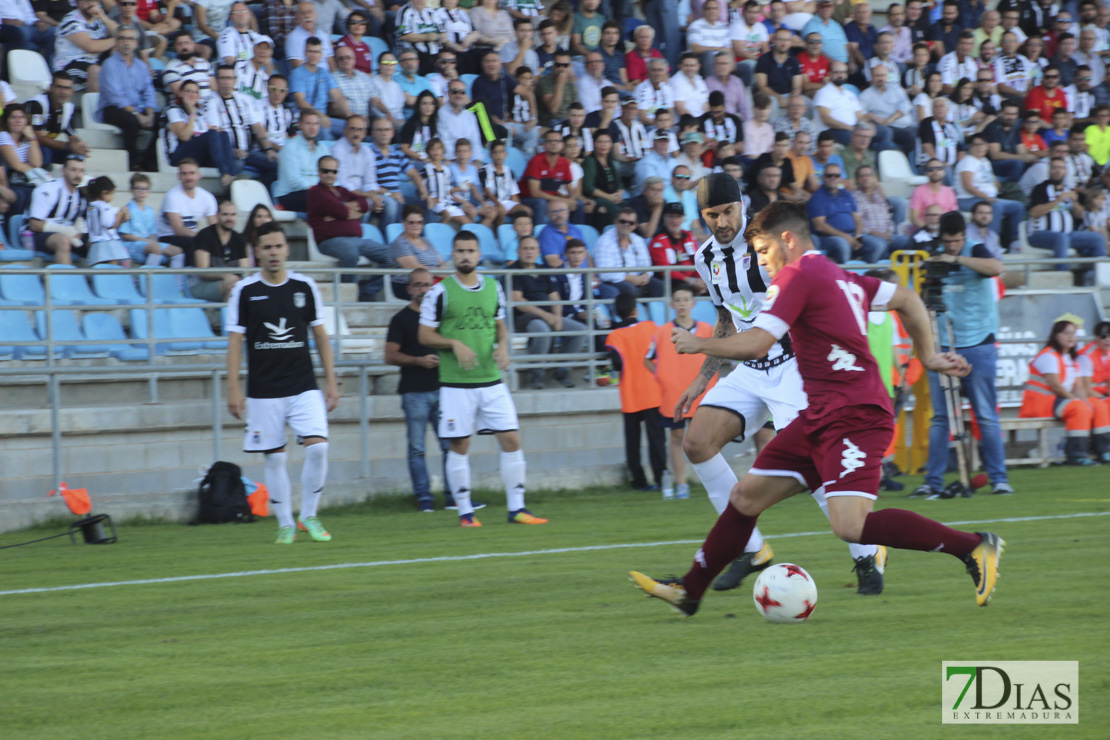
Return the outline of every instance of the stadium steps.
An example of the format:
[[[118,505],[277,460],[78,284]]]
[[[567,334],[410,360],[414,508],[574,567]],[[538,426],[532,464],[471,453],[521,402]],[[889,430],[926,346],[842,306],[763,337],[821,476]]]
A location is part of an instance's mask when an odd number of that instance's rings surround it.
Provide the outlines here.
[[[82,140],[93,150],[115,150],[123,152],[126,162],[126,152],[124,148],[123,136],[116,132],[96,129],[76,128],[76,134]],[[76,114],[75,118],[79,120],[80,116]],[[126,165],[121,169],[127,169]]]
[[[124,172],[129,170],[128,152],[119,149],[93,148],[85,159],[86,173],[94,171],[117,172]],[[116,186],[121,189],[126,189],[125,183],[122,187],[118,181]]]

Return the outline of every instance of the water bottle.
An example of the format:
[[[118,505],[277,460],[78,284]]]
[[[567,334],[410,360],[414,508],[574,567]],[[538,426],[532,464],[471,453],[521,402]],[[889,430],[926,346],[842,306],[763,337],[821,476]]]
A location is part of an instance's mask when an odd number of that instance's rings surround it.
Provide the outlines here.
[[[21,230],[20,239],[22,248],[26,250],[34,250],[34,234],[28,229]]]
[[[665,470],[662,476],[662,498],[665,500],[670,500],[674,498],[674,489],[673,476],[669,470]]]

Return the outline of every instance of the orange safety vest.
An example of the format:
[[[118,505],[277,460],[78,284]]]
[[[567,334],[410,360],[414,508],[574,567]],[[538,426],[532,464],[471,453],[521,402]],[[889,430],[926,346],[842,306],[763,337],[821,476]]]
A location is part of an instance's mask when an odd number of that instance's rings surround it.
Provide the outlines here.
[[[620,354],[622,365],[620,386],[621,407],[622,413],[635,413],[643,410],[660,407],[660,387],[655,377],[645,366],[644,361],[658,325],[651,321],[642,321],[635,324],[612,331],[606,338],[606,345]]]
[[[919,359],[912,357],[912,344],[897,312],[890,312],[895,323],[896,339],[895,351],[896,355],[896,365],[893,369],[893,385],[898,386],[901,381],[901,368],[906,367],[906,384],[912,386],[920,378],[923,369]]]
[[[1034,358],[1029,367],[1029,378],[1026,382],[1019,417],[1029,418],[1054,417],[1056,403],[1059,399],[1056,393],[1041,379],[1042,375],[1035,367],[1036,360],[1041,356],[1047,353],[1055,356],[1058,363],[1058,374],[1061,384],[1065,378],[1065,363],[1062,355],[1050,347],[1045,347]]]
[[[660,327],[654,334],[655,352],[655,375],[661,390],[660,411],[666,418],[671,418],[678,401],[683,393],[697,377],[705,360],[704,356],[699,354],[678,354],[671,340],[671,334],[676,325],[672,320]],[[696,322],[692,334],[702,338],[712,337],[713,328],[705,322]],[[694,402],[684,418],[691,418],[705,393],[703,392]],[[715,373],[706,388],[706,392],[716,384],[718,378]]]
[[[1092,341],[1080,350],[1079,354],[1088,357],[1093,367],[1092,386],[1095,391],[1105,396],[1110,394],[1110,353],[1103,353],[1098,347],[1097,342]]]

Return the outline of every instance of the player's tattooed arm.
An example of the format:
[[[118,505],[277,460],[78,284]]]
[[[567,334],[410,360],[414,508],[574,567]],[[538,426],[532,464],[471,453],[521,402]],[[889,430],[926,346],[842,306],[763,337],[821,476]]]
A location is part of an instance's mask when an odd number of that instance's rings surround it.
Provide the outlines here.
[[[717,319],[713,335],[714,339],[727,337],[735,333],[735,326],[728,309],[720,305],[717,309]],[[719,370],[722,360],[718,357],[712,357],[707,355],[698,376],[708,383]]]

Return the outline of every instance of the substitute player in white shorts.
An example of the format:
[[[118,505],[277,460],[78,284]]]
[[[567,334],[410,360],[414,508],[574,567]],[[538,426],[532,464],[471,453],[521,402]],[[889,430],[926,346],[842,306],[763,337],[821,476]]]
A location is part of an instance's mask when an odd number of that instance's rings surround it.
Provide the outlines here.
[[[720,360],[708,356],[697,379],[680,399],[674,412],[676,419],[685,414],[700,394],[705,393],[684,437],[684,450],[719,515],[728,504],[730,493],[739,480],[721,452],[726,443],[756,434],[770,417],[777,431],[786,428],[808,404],[788,335],[774,345],[765,358],[742,363],[705,394],[708,382],[720,368]],[[726,175],[710,175],[698,184],[699,203],[713,236],[698,248],[694,259],[698,273],[707,286],[718,313],[714,336],[722,337],[749,330],[759,314],[772,281],[744,240],[745,212],[735,180]],[[774,554],[756,527],[742,555],[712,584],[715,591],[736,588],[749,573],[768,567]],[[859,581],[858,594],[877,594],[882,592],[886,551],[873,545],[849,545]],[[824,512],[829,514],[823,490],[812,492]],[[705,211],[715,208],[711,218]]]

